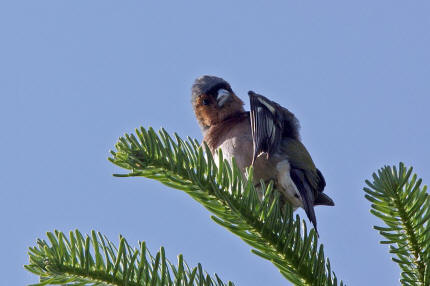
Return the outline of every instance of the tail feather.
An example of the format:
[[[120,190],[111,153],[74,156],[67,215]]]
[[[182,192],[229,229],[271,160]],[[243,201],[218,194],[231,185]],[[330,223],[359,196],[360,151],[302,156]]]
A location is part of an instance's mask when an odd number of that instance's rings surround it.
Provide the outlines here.
[[[334,206],[335,204],[333,200],[327,195],[323,193],[319,193],[314,202],[314,205],[321,205]]]

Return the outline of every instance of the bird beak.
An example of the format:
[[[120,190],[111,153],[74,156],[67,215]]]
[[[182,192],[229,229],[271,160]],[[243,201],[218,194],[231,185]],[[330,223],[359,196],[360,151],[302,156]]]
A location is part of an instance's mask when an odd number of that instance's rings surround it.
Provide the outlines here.
[[[227,101],[228,102],[232,97],[232,94],[228,91],[225,89],[220,89],[218,92],[216,100],[217,100],[217,103],[218,107],[223,107]]]

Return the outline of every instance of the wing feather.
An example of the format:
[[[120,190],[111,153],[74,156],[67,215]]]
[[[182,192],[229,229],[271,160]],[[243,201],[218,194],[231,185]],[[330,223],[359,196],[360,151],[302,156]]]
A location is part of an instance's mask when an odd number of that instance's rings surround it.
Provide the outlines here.
[[[251,91],[249,92],[251,109],[250,114],[251,126],[253,142],[253,164],[258,156],[263,153],[267,153],[267,156],[270,157],[280,144],[283,133],[284,117],[283,115],[284,109],[276,103]]]
[[[304,171],[299,169],[291,168],[290,175],[298,190],[303,204],[303,207],[309,219],[313,225],[318,234],[317,227],[317,223],[314,209],[315,193],[313,188],[309,184],[305,176]]]

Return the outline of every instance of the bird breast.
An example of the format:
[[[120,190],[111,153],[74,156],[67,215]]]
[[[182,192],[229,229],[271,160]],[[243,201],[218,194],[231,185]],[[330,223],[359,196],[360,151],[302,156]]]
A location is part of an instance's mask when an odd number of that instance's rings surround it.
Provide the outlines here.
[[[302,204],[298,190],[290,176],[290,165],[286,157],[276,154],[269,158],[265,154],[261,154],[254,162],[254,184],[258,185],[261,179],[268,184],[270,180],[274,180],[275,186],[295,208],[300,207]],[[223,133],[218,133],[218,138],[212,142],[218,142],[213,146],[213,150],[221,149],[224,158],[231,163],[233,156],[242,173],[245,177],[246,168],[250,166],[252,162],[253,144],[250,124],[247,119],[235,125],[225,128]],[[214,152],[215,162],[218,163],[218,157],[217,152]],[[260,198],[262,195],[260,190],[258,190]]]
[[[243,120],[243,121],[224,130],[226,131],[220,134],[216,141],[218,143],[214,146],[214,150],[221,149],[224,158],[228,160],[231,163],[233,156],[242,174],[245,174],[246,168],[250,166],[252,162],[253,148],[253,143],[250,124],[249,120]],[[277,171],[276,166],[278,161],[277,157],[267,158],[265,154],[259,156],[254,163],[254,183],[258,184],[261,179],[266,182],[270,181],[272,179],[277,179]]]
[[[244,174],[246,167],[250,166],[252,161],[252,155],[253,145],[250,127],[249,128],[249,124],[241,123],[226,130],[216,139],[217,143],[214,149],[219,149],[223,152],[223,157],[231,163],[232,158],[234,157],[237,164],[240,169]]]

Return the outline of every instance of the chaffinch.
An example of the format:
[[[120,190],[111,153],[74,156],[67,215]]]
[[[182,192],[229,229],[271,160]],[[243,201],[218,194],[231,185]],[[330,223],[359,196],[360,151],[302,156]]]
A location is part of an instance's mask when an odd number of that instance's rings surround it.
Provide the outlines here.
[[[323,205],[334,206],[333,200],[323,192],[326,185],[324,177],[316,167],[310,155],[300,140],[299,133],[299,123],[295,116],[287,109],[261,95],[249,91],[251,109],[249,113],[243,109],[244,103],[233,91],[229,83],[218,77],[205,75],[196,79],[192,87],[192,103],[195,114],[202,131],[204,139],[213,154],[220,148],[225,158],[230,161],[234,157],[237,164],[244,175],[247,167],[253,164],[254,172],[254,183],[257,187],[261,180],[268,182],[273,179],[275,188],[281,193],[281,199],[290,203],[294,209],[302,207],[317,231],[317,224],[314,209],[314,205]]]

